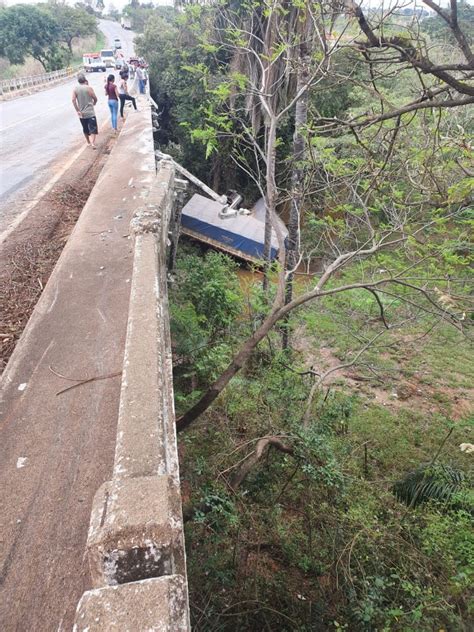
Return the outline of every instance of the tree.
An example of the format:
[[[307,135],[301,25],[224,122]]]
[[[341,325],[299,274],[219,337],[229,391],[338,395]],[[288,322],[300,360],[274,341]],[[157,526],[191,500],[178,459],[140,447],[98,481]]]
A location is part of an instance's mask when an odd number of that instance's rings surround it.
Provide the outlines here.
[[[134,31],[142,33],[149,20],[154,16],[161,16],[165,18],[175,12],[174,9],[169,6],[154,7],[153,3],[143,3],[141,4],[137,1],[133,0],[132,2],[125,6],[122,12],[124,16],[130,17],[132,23],[132,27]]]
[[[59,25],[47,12],[34,6],[24,5],[17,5],[0,9],[0,55],[5,57],[13,64],[22,64],[29,55],[40,62],[46,70],[53,70],[61,66],[58,56]]]
[[[401,126],[401,118],[392,130],[383,129],[376,141],[386,154],[381,163],[376,161],[366,169],[360,161],[348,160],[355,168],[344,174],[345,167],[335,157],[332,165],[325,164],[327,172],[337,174],[339,195],[345,191],[351,198],[351,204],[338,204],[344,217],[340,220],[342,235],[329,223],[324,230],[329,250],[326,263],[313,290],[285,301],[285,286],[294,266],[288,266],[287,251],[277,220],[277,206],[285,189],[279,184],[278,129],[299,104],[298,122],[295,126],[295,157],[305,160],[302,150],[302,132],[306,119],[304,99],[328,74],[331,59],[348,39],[340,35],[334,44],[327,43],[326,27],[334,24],[335,15],[331,4],[318,4],[320,15],[325,16],[320,23],[311,15],[317,33],[323,44],[311,58],[310,69],[303,74],[303,61],[308,56],[300,44],[307,42],[307,36],[293,38],[287,23],[279,19],[286,14],[278,2],[263,2],[253,8],[248,21],[231,18],[232,12],[226,11],[223,16],[225,27],[219,30],[220,46],[231,51],[231,59],[236,57],[236,50],[248,62],[245,72],[245,91],[250,96],[243,106],[232,105],[227,119],[219,116],[209,104],[206,109],[213,114],[216,137],[229,135],[229,118],[239,143],[247,143],[253,148],[256,166],[251,167],[248,162],[240,164],[255,181],[265,199],[267,214],[266,232],[273,228],[279,240],[279,261],[274,299],[262,323],[236,354],[229,366],[194,406],[178,420],[178,429],[186,428],[210,405],[250,357],[253,351],[276,324],[302,305],[341,292],[364,289],[377,299],[379,292],[391,294],[390,286],[407,288],[432,305],[438,315],[459,326],[458,316],[448,314],[424,288],[410,283],[404,270],[394,275],[349,283],[337,283],[338,277],[349,264],[362,261],[383,251],[403,247],[422,236],[426,239],[438,221],[447,221],[446,217],[454,218],[465,210],[465,197],[455,207],[448,201],[445,220],[432,215],[440,212],[436,204],[427,205],[421,200],[408,212],[403,212],[403,202],[410,205],[410,197],[403,188],[397,191],[398,201],[379,195],[383,186],[390,188],[389,182],[381,183]],[[245,113],[255,117],[255,111],[248,103],[259,102],[265,126],[263,143],[254,129],[259,125],[249,123]],[[296,176],[301,181],[304,165],[299,164],[290,195],[298,204],[301,198]],[[300,74],[299,86],[294,92],[282,89],[294,74]],[[226,98],[230,92],[214,87],[210,92]],[[386,136],[392,137],[386,152]],[[238,68],[241,73],[246,64],[240,63]],[[412,268],[413,263],[407,264],[406,272]],[[300,55],[293,54],[299,49]]]
[[[218,83],[222,78],[218,60],[208,47],[203,46],[202,33],[209,29],[208,11],[193,7],[200,15],[199,20],[187,13],[178,16],[171,7],[161,7],[155,11],[146,24],[145,32],[135,39],[136,53],[146,58],[150,65],[150,89],[160,111],[160,128],[157,134],[160,145],[168,145],[168,152],[197,176],[212,185],[209,174],[220,173],[222,164],[236,166],[228,159],[223,159],[211,150],[208,155],[211,166],[207,162],[206,155],[208,149],[205,143],[193,136],[193,130],[202,130],[203,138],[207,132],[206,125],[206,105],[208,98],[207,90],[209,86]],[[202,76],[200,69],[206,68],[206,76]],[[215,130],[211,130],[212,136],[209,140],[212,144]],[[234,180],[230,186],[237,186]]]
[[[370,113],[364,112],[344,122],[348,125],[358,127],[369,125],[393,118],[401,114],[437,107],[449,108],[465,106],[474,103],[474,55],[465,23],[458,20],[459,7],[465,12],[464,3],[457,0],[451,0],[449,10],[443,8],[433,0],[423,0],[424,4],[434,11],[443,22],[455,45],[451,55],[443,55],[435,51],[436,58],[431,58],[428,46],[420,33],[418,18],[414,16],[413,24],[400,33],[390,24],[390,15],[395,8],[391,7],[386,15],[378,16],[373,21],[376,25],[371,23],[358,3],[353,0],[345,0],[345,10],[347,15],[355,19],[364,37],[347,43],[360,54],[371,70],[373,84],[375,91],[388,75],[394,82],[409,68],[414,70],[418,78],[418,95],[413,99],[409,99],[400,107],[388,107],[381,101],[377,112]],[[332,122],[337,125],[342,122]]]
[[[73,8],[64,4],[54,2],[46,6],[53,19],[58,23],[59,27],[58,35],[60,40],[66,44],[72,55],[72,43],[74,38],[95,36],[98,32],[97,27],[97,21],[94,15],[91,15],[81,8]]]

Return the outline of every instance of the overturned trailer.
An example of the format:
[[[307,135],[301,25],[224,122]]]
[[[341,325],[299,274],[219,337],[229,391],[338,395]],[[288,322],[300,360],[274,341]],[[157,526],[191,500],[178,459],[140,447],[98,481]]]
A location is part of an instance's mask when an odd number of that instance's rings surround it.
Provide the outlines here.
[[[181,233],[237,257],[253,263],[261,263],[264,251],[264,213],[262,209],[263,200],[258,202],[253,211],[248,214],[236,214],[229,217],[226,205],[196,193],[183,208],[181,218]],[[275,231],[272,229],[271,248],[271,259],[275,259],[278,255],[279,246]],[[285,237],[287,233],[286,227],[281,222],[280,226]]]

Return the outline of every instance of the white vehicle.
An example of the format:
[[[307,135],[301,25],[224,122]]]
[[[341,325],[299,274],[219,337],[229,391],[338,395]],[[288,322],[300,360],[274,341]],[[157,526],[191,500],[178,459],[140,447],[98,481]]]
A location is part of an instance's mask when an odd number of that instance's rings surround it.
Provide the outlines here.
[[[115,53],[113,49],[104,49],[106,50],[101,50],[100,54],[102,61],[105,65],[107,67],[114,68],[115,64]]]
[[[106,66],[101,57],[102,56],[98,53],[83,54],[83,63],[85,72],[106,71]]]
[[[114,42],[114,46],[116,50],[122,48],[121,42],[119,38],[115,38]]]
[[[131,19],[122,17],[121,20],[121,25],[123,29],[130,30],[132,26],[131,25]]]

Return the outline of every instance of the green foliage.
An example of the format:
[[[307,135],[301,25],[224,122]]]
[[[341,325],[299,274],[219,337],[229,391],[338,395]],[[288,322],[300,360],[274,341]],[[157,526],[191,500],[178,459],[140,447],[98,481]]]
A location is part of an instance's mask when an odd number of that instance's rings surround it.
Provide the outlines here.
[[[241,296],[238,281],[236,275],[237,264],[227,256],[217,252],[209,251],[204,258],[192,255],[179,260],[177,269],[180,295],[192,304],[198,316],[205,319],[206,326],[211,336],[217,332],[230,326],[241,311]]]
[[[0,56],[6,57],[12,64],[23,64],[27,56],[31,56],[42,64],[47,71],[63,68],[69,63],[72,55],[72,42],[75,37],[96,36],[98,32],[96,18],[80,8],[73,8],[63,4],[49,3],[34,6],[24,5],[17,5],[6,8],[0,8]]]
[[[177,402],[179,409],[188,407],[199,395],[200,389],[215,380],[228,364],[233,356],[232,334],[231,330],[242,311],[242,297],[236,273],[237,266],[230,258],[220,253],[209,251],[205,257],[183,252],[178,257],[175,282],[170,293],[171,331],[174,344],[174,353],[179,362],[175,362],[176,370],[176,377],[181,385],[181,391],[178,395]]]
[[[237,526],[239,521],[238,512],[234,500],[231,495],[222,491],[218,493],[210,491],[201,498],[200,507],[203,507],[203,510],[198,510],[193,518],[197,523],[201,523],[212,528],[226,531]]]
[[[174,6],[160,6],[156,7],[151,3],[141,3],[133,0],[129,4],[124,7],[122,11],[122,15],[130,19],[132,30],[138,33],[143,33],[149,21],[157,17],[167,20],[171,20],[175,12]]]
[[[436,465],[426,466],[421,466],[406,475],[405,478],[397,482],[393,488],[394,493],[398,499],[406,504],[410,507],[414,507],[419,504],[431,501],[448,504],[463,487],[464,477],[463,472],[449,466],[443,465]]]
[[[435,41],[443,41],[454,45],[455,41],[451,31],[443,18],[433,13],[433,15],[422,20],[421,25],[422,30],[431,36]],[[474,9],[470,3],[465,0],[460,0],[457,7],[457,16],[459,26],[467,37],[467,41],[471,44],[474,40]]]
[[[196,355],[193,365],[193,372],[202,384],[209,384],[215,381],[229,364],[232,358],[233,353],[233,349],[229,344],[223,343],[216,344]]]
[[[425,516],[425,524],[421,536],[422,550],[433,559],[441,558],[444,562],[451,589],[453,594],[461,595],[472,587],[474,579],[474,532],[472,528],[472,513],[464,510],[446,511],[442,513],[433,509]]]
[[[74,8],[66,5],[53,3],[46,5],[45,9],[57,23],[59,27],[58,32],[58,39],[66,44],[71,54],[72,52],[72,42],[74,38],[96,36],[98,35],[97,21],[96,17],[79,8]]]
[[[209,179],[209,166],[207,162],[215,147],[215,133],[207,120],[210,111],[207,94],[207,89],[217,88],[215,77],[220,74],[215,58],[214,48],[208,46],[207,30],[209,26],[209,10],[202,7],[190,6],[182,14],[172,11],[162,16],[155,10],[146,22],[143,33],[136,41],[136,51],[150,62],[150,83],[154,98],[161,113],[158,141],[163,146],[188,168],[205,181]]]
[[[181,473],[185,489],[191,489],[191,504],[198,508],[196,518],[186,528],[194,630],[233,631],[237,619],[240,629],[312,630],[317,629],[380,630],[429,632],[433,629],[460,629],[469,616],[468,590],[472,577],[472,535],[468,510],[468,487],[465,458],[457,446],[467,437],[467,424],[457,423],[443,453],[452,465],[433,468],[440,472],[460,472],[465,481],[449,502],[436,500],[416,505],[408,513],[392,494],[393,480],[401,479],[408,469],[430,460],[453,424],[443,416],[377,405],[370,397],[370,391],[357,393],[334,387],[315,398],[308,428],[301,425],[312,380],[299,374],[299,354],[284,354],[278,350],[278,335],[273,332],[201,421],[182,437],[183,455]],[[343,330],[334,313],[347,323],[347,310],[359,336],[378,312],[372,296],[362,290],[345,297],[333,297],[330,314],[310,306],[300,314],[315,339],[304,333],[306,354],[314,343],[315,365],[319,365],[317,349],[330,343],[335,351],[353,349],[352,332]],[[226,272],[226,259],[211,262],[182,250],[172,302],[193,294],[193,319],[200,331],[207,331],[208,304],[205,280],[234,276]],[[258,437],[276,435],[293,448],[292,456],[271,448],[255,466],[235,494],[230,494],[226,479],[254,449]],[[234,318],[232,335],[217,336],[213,348],[246,336],[254,318],[267,309],[258,280],[246,290],[247,308]],[[449,370],[470,365],[457,335],[444,332],[439,341]],[[178,405],[187,387],[177,366]],[[432,371],[443,370],[443,357],[433,350]],[[395,252],[377,264],[399,269]],[[398,361],[406,349],[387,347]],[[196,375],[196,364],[189,363],[187,370]],[[386,304],[387,314],[400,309]],[[248,605],[244,612],[238,605],[244,600]],[[186,404],[195,396],[189,392]],[[369,356],[372,363],[378,353]]]
[[[57,65],[60,57],[58,44],[59,34],[59,25],[48,12],[36,6],[24,5],[16,5],[8,8],[0,7],[0,55],[7,58],[13,64],[22,64],[28,55],[41,62],[46,70],[53,70],[61,66]]]

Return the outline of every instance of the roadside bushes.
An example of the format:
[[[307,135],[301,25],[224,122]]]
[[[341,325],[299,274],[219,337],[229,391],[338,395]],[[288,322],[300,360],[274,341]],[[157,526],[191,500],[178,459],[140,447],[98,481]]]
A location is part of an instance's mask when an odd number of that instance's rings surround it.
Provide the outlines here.
[[[237,264],[228,257],[220,253],[209,251],[204,257],[200,257],[191,250],[187,251],[183,246],[184,251],[178,258],[174,282],[170,290],[171,330],[173,342],[175,377],[179,386],[177,393],[177,406],[184,409],[197,399],[202,389],[217,377],[231,359],[237,319],[243,309],[243,299],[236,274]]]
[[[343,630],[358,632],[431,632],[435,629],[467,631],[474,609],[468,598],[473,566],[474,545],[469,512],[431,500],[411,508],[393,496],[393,484],[439,453],[436,466],[462,470],[467,484],[466,455],[457,447],[467,437],[467,421],[454,424],[449,418],[403,407],[392,408],[377,402],[364,391],[349,390],[339,381],[314,398],[308,423],[303,423],[309,392],[315,378],[307,370],[300,352],[281,352],[279,331],[270,332],[254,355],[205,414],[179,437],[193,630],[205,632],[251,632],[269,630],[306,632]],[[220,360],[237,347],[239,339],[247,336],[265,309],[259,277],[247,290],[235,262],[213,252],[200,256],[182,243],[174,285],[171,294],[177,405],[184,407],[218,370]],[[329,346],[326,314],[308,310],[307,326],[298,331],[305,357],[313,351],[315,372],[319,372],[319,348]],[[348,307],[354,310],[354,318],[366,318],[366,306],[357,294]],[[456,343],[449,345],[450,354],[461,353]]]

